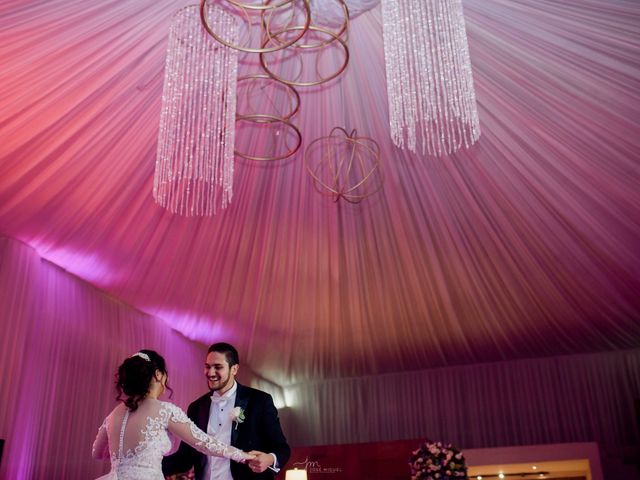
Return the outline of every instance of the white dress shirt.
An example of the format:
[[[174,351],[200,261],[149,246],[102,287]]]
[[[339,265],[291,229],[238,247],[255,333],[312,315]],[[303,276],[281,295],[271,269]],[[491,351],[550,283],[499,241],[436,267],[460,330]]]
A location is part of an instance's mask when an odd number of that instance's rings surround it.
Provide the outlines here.
[[[214,392],[211,397],[212,401],[207,428],[207,433],[218,438],[222,442],[230,445],[233,425],[233,422],[231,414],[235,404],[237,385],[234,380],[232,388],[220,396],[218,392]],[[224,458],[208,456],[205,472],[204,480],[233,480],[230,468],[230,460]]]

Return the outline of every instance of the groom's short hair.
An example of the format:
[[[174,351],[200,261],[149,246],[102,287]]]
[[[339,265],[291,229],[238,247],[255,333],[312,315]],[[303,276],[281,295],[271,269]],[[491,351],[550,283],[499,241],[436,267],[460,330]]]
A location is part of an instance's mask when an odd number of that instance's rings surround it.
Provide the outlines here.
[[[208,350],[208,353],[215,352],[224,354],[230,367],[234,365],[239,364],[239,355],[236,349],[230,344],[223,342],[219,342],[211,345]]]

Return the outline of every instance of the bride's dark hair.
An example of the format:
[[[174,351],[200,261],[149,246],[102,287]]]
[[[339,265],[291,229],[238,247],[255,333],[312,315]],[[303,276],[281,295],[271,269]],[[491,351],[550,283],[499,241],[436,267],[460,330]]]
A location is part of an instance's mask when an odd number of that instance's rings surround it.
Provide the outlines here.
[[[119,367],[116,376],[116,388],[118,393],[117,400],[122,401],[131,412],[135,411],[148,392],[153,378],[156,371],[167,374],[165,359],[156,352],[152,350],[141,350],[125,360]],[[166,387],[172,394],[172,390],[167,383]]]

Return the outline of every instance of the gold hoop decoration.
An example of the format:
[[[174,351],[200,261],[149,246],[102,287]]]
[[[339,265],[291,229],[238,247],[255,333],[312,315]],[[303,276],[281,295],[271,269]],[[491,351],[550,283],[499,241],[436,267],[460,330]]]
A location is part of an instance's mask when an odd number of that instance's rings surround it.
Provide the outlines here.
[[[384,180],[380,166],[380,150],[378,144],[373,139],[366,137],[358,137],[355,129],[349,134],[344,128],[334,127],[328,136],[318,138],[309,144],[304,157],[307,170],[317,191],[322,194],[330,197],[336,202],[342,199],[350,203],[358,203],[364,199],[376,193],[382,188]],[[345,142],[340,147],[347,150],[348,158],[341,156],[339,151],[332,145],[337,142]],[[313,155],[315,146],[323,147],[320,157],[314,162]],[[373,183],[372,188],[366,188]],[[375,183],[377,177],[379,184]]]
[[[300,96],[296,89],[292,86],[279,81],[265,74],[252,74],[239,77],[237,81],[237,116],[245,117],[250,115],[265,114],[273,114],[269,112],[258,112],[257,109],[249,109],[256,111],[242,112],[239,107],[242,94],[242,84],[248,82],[263,82],[272,83],[276,85],[285,88],[290,100],[291,107],[289,112],[280,113],[275,111],[272,116],[285,120],[289,120],[299,112],[300,106]],[[282,102],[275,102],[265,94],[264,96],[272,105],[274,109]],[[252,107],[249,95],[251,90],[249,88],[246,95],[246,102],[249,107]]]
[[[336,35],[331,37],[327,40],[322,42],[312,43],[306,43],[299,41],[296,42],[291,46],[295,48],[306,49],[319,48],[335,41],[336,37],[342,38],[348,30],[349,22],[349,10],[345,0],[334,0],[339,3],[344,15],[344,19],[339,30],[332,32]],[[274,35],[271,32],[271,27],[269,23],[270,19],[264,22],[263,27],[267,34],[267,39],[274,39],[275,41],[280,43],[278,39],[279,32]],[[313,27],[313,26],[330,30],[328,27],[323,27],[316,24],[312,24],[309,26]],[[304,36],[299,40],[303,40]]]
[[[261,66],[269,76],[283,83],[294,86],[316,86],[330,81],[342,74],[346,68],[348,64],[350,56],[348,47],[346,41],[333,32],[323,27],[310,25],[306,31],[318,32],[331,36],[332,40],[328,42],[321,42],[319,47],[321,52],[330,44],[334,42],[341,46],[344,51],[344,60],[339,69],[330,75],[325,77],[320,76],[318,66],[316,61],[316,70],[320,79],[312,81],[293,80],[284,78],[274,73],[267,62],[266,57],[266,53],[273,53],[274,51],[262,52],[259,57]],[[274,38],[290,31],[298,30],[302,31],[305,26],[296,25],[281,30],[273,35]],[[271,41],[268,37],[263,44],[264,47]],[[309,49],[314,47],[306,46],[301,49]]]
[[[224,2],[241,10],[251,25],[250,11],[260,12],[262,19],[260,29],[261,36],[266,38],[263,45],[261,41],[261,47],[248,47],[228,41],[220,36],[212,29],[207,16],[206,7],[209,0],[200,0],[200,16],[203,27],[209,35],[222,45],[240,51],[248,53],[267,53],[274,52],[289,47],[299,40],[306,32],[310,24],[311,19],[310,0],[302,0],[302,4],[305,14],[305,20],[299,33],[285,42],[281,42],[269,48],[265,48],[266,44],[272,36],[269,31],[264,29],[264,25],[271,22],[265,22],[264,17],[267,13],[271,16],[276,9],[290,5],[295,8],[294,0],[284,0],[279,3],[272,5],[269,2],[261,5],[248,4],[234,0],[216,0],[219,2]]]
[[[248,160],[269,162],[272,161],[282,160],[291,157],[300,149],[302,142],[302,136],[300,130],[288,120],[274,115],[262,114],[254,114],[250,115],[238,115],[236,118],[236,123],[239,121],[246,121],[258,124],[265,123],[279,123],[291,129],[295,133],[297,140],[295,147],[291,148],[287,147],[288,149],[286,153],[282,155],[270,156],[259,156],[241,152],[236,149],[234,153],[238,156]]]

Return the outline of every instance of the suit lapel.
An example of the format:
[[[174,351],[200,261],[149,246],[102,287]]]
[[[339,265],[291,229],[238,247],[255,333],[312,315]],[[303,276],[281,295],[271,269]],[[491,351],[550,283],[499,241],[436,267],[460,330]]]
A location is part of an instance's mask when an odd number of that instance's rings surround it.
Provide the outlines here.
[[[249,391],[247,388],[236,382],[237,384],[236,396],[235,400],[234,407],[239,407],[246,412],[247,407],[249,400]],[[232,446],[236,446],[237,439],[238,435],[238,428],[240,428],[240,425],[234,422],[232,425],[231,444]]]
[[[206,396],[203,400],[198,412],[198,416],[196,424],[202,430],[206,433],[208,427],[211,404],[211,400],[210,396]]]

